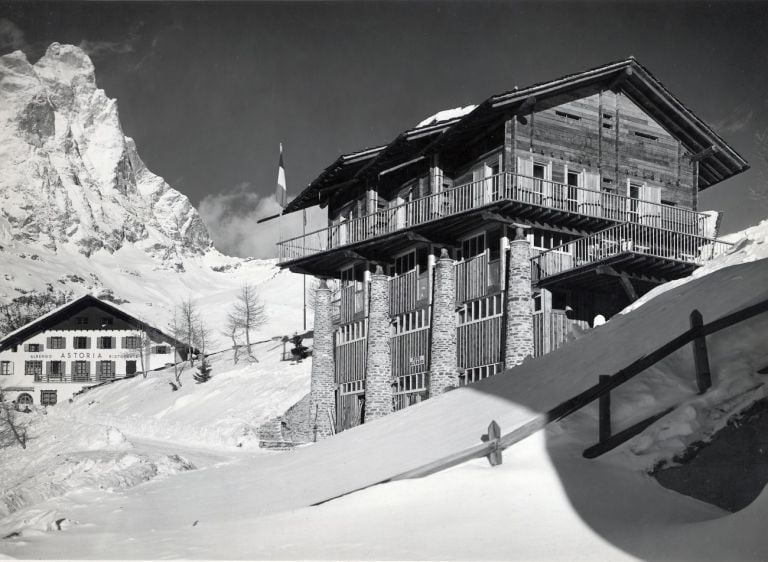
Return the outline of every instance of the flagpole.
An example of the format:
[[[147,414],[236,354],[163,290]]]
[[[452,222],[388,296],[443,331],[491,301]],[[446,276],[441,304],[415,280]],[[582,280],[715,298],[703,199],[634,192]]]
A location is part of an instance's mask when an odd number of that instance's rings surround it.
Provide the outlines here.
[[[306,274],[303,274],[303,329],[305,333],[307,329],[307,313],[306,290]],[[303,229],[303,236],[306,237],[306,208],[302,209]]]

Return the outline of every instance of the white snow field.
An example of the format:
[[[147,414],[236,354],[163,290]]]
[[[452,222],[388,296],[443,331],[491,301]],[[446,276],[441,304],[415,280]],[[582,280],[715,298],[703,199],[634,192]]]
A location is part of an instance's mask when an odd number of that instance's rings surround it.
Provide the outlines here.
[[[185,384],[182,395],[165,389],[166,380],[135,379],[93,390],[66,406],[51,408],[40,431],[65,431],[69,437],[57,445],[48,437],[49,453],[75,459],[85,447],[68,424],[96,435],[124,434],[136,453],[163,465],[150,481],[128,487],[109,484],[73,486],[69,492],[31,503],[0,522],[0,553],[25,558],[513,559],[612,560],[630,559],[763,560],[768,556],[768,539],[761,526],[768,509],[765,492],[745,510],[734,515],[661,487],[646,472],[659,460],[672,458],[694,441],[706,439],[734,415],[765,395],[764,379],[755,372],[768,364],[767,314],[707,337],[714,385],[704,396],[696,393],[690,346],[677,352],[612,393],[615,432],[673,405],[676,409],[643,432],[599,459],[585,460],[580,453],[597,440],[596,406],[592,405],[505,450],[503,466],[492,468],[481,458],[424,478],[372,485],[476,445],[493,418],[505,433],[525,426],[538,415],[596,383],[598,374],[611,374],[688,329],[690,311],[699,309],[707,322],[768,298],[768,260],[750,261],[764,256],[768,223],[764,223],[723,260],[743,263],[710,271],[658,293],[637,309],[619,316],[548,355],[474,385],[454,391],[326,440],[287,452],[265,452],[239,447],[243,426],[221,419],[224,404],[233,404],[235,418],[264,409],[264,418],[283,409],[307,390],[306,374],[284,372],[300,389],[277,390],[278,371],[266,376],[264,394],[238,380],[251,374],[223,376],[217,386]],[[2,451],[3,466],[33,465],[44,453],[8,447]],[[125,454],[120,437],[106,438],[98,455]],[[27,485],[7,481],[9,471],[3,470],[6,495]],[[144,421],[155,416],[169,421],[165,435],[160,424]],[[261,348],[264,368],[268,370],[269,352]],[[120,385],[133,400],[119,396]],[[101,421],[113,430],[94,425]]]

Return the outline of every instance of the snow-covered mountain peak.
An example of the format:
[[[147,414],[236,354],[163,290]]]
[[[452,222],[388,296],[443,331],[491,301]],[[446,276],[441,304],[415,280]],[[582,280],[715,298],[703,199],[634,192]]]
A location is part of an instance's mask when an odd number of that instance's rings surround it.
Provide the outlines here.
[[[93,63],[83,50],[75,46],[53,43],[39,61],[31,65],[21,50],[0,58],[0,221],[3,225],[4,239],[41,245],[55,252],[62,244],[74,244],[85,256],[99,250],[114,252],[127,243],[134,244],[167,267],[181,268],[185,257],[203,255],[213,250],[207,229],[188,199],[146,168],[132,140],[124,135],[119,119],[117,103],[97,87]]]

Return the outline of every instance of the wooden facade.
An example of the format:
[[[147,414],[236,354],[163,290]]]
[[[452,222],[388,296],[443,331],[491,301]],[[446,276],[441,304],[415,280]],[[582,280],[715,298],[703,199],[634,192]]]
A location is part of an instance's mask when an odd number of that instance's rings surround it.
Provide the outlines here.
[[[508,283],[507,252],[515,232],[523,227],[531,249],[534,355],[552,351],[589,326],[597,315],[609,317],[657,284],[682,276],[728,249],[725,243],[715,240],[717,220],[697,210],[698,191],[747,169],[746,162],[660,85],[645,68],[632,58],[559,80],[491,97],[463,117],[404,132],[388,145],[341,157],[288,206],[291,211],[319,202],[328,207],[328,227],[280,243],[281,264],[297,272],[341,279],[338,325],[336,333],[337,430],[363,421],[368,280],[377,264],[390,274],[391,368],[395,410],[428,397],[434,265],[443,247],[454,260],[457,357],[461,384],[470,384],[501,371],[504,364],[505,302]]]

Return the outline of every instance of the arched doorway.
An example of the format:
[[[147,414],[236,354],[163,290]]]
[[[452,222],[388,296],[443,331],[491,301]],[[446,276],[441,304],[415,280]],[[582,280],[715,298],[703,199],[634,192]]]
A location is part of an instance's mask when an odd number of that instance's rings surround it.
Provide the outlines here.
[[[33,399],[31,395],[27,393],[21,393],[17,398],[17,407],[22,410],[29,406],[30,408],[33,404]]]

